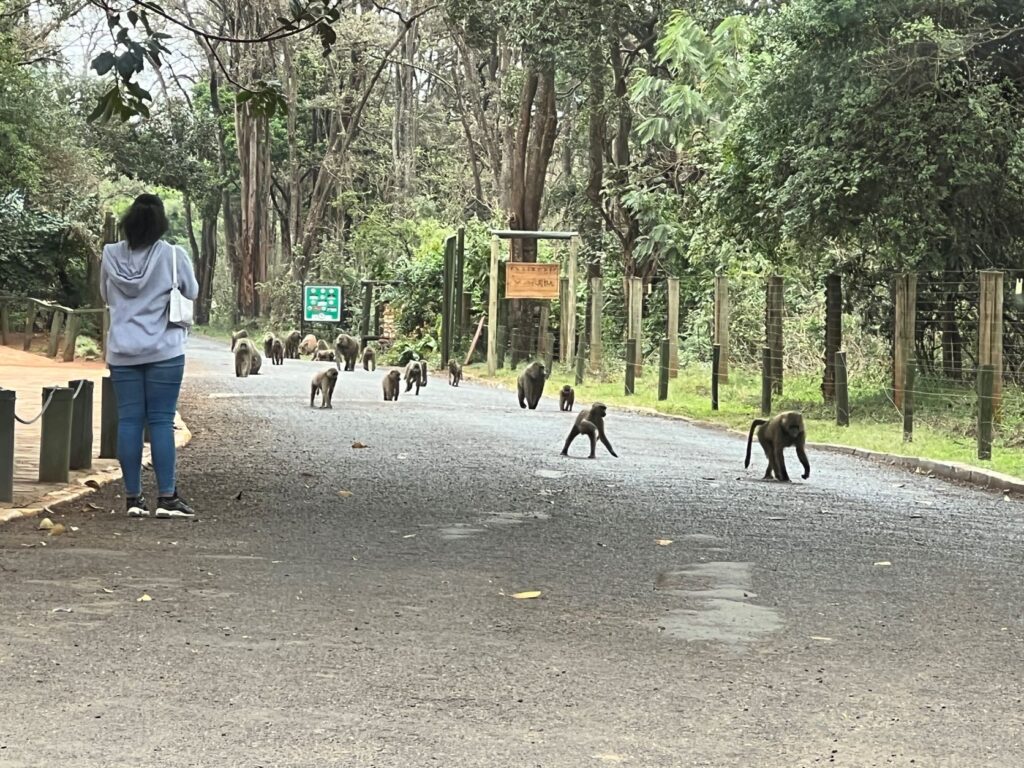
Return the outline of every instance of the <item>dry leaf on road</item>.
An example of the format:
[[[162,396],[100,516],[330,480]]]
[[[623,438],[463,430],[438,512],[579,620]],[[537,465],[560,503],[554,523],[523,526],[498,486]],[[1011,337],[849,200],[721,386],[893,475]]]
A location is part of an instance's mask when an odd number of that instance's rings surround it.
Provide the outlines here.
[[[65,533],[65,526],[62,524],[54,524],[49,530],[49,535],[52,537],[61,535]]]
[[[668,539],[657,539],[656,542],[659,546],[667,546],[672,544],[674,540]]]
[[[54,525],[51,519],[47,517],[41,520],[36,530],[48,530],[53,529]]]
[[[342,489],[337,492],[338,497],[346,498],[351,496],[354,494],[350,491]]]
[[[516,599],[532,599],[540,597],[542,593],[541,591],[525,591],[521,592],[515,593],[511,596]]]
[[[137,597],[137,602],[148,602],[152,601],[152,597],[145,593],[143,595],[138,598]]]
[[[352,448],[355,449],[360,449],[367,448],[368,446],[358,441],[357,441],[352,444]]]

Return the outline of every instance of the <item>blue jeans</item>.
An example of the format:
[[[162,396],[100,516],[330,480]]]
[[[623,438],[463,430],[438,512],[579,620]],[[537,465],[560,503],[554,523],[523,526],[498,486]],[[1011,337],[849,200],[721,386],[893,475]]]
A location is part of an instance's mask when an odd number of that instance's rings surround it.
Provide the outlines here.
[[[111,376],[116,395],[119,421],[118,426],[117,456],[121,466],[127,496],[139,496],[142,491],[141,472],[144,427],[148,422],[152,458],[160,496],[173,496],[176,488],[175,472],[176,454],[173,430],[173,422],[184,371],[185,357],[181,355],[175,358],[148,364],[129,366],[110,366]]]

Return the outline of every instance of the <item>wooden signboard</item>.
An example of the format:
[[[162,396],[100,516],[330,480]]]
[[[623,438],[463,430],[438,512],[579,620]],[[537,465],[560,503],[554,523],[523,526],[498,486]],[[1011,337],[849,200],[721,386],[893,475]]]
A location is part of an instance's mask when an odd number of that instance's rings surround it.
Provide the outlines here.
[[[506,284],[505,299],[558,299],[560,286],[560,268],[558,264],[547,264],[508,262],[505,270]]]

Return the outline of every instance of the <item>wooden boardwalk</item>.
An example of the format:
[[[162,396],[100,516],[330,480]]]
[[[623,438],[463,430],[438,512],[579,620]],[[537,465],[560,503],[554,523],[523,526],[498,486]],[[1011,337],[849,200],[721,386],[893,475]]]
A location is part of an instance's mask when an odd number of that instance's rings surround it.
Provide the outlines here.
[[[0,520],[14,516],[13,510],[36,509],[74,497],[85,488],[85,481],[92,478],[102,482],[118,476],[120,471],[116,459],[98,459],[101,419],[101,381],[107,370],[102,362],[77,361],[70,363],[59,362],[16,348],[0,346],[0,387],[15,390],[17,394],[16,413],[21,418],[31,419],[39,413],[42,405],[42,387],[59,385],[66,386],[70,380],[89,379],[94,381],[93,425],[94,431],[92,469],[71,471],[68,485],[56,483],[38,483],[38,474],[41,426],[41,419],[30,425],[15,424],[14,503],[0,503]],[[148,447],[144,458],[148,461]]]

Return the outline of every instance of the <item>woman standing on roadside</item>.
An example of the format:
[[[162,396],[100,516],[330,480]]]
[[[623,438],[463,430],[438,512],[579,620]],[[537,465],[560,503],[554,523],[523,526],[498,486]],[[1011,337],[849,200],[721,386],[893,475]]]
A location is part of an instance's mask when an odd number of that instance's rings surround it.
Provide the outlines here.
[[[104,246],[100,280],[101,295],[110,309],[110,325],[105,345],[106,357],[116,395],[119,420],[117,454],[124,478],[128,516],[143,517],[151,515],[142,488],[143,427],[148,423],[158,496],[154,516],[164,518],[194,518],[194,512],[178,494],[175,475],[176,453],[172,427],[184,370],[187,329],[169,322],[169,298],[176,264],[178,288],[187,300],[198,297],[198,286],[190,259],[185,252],[161,239],[170,227],[160,197],[147,193],[137,197],[120,223],[124,240]]]

